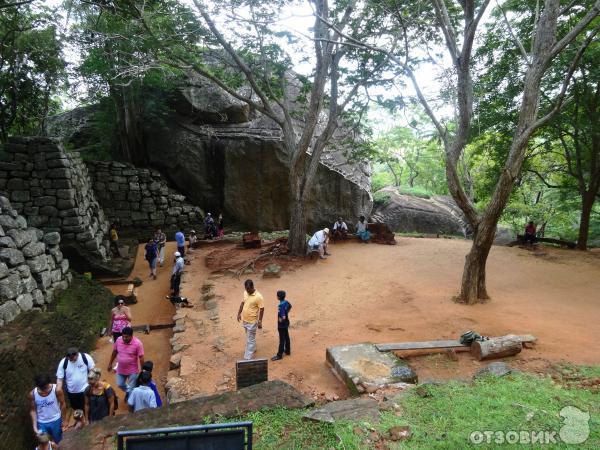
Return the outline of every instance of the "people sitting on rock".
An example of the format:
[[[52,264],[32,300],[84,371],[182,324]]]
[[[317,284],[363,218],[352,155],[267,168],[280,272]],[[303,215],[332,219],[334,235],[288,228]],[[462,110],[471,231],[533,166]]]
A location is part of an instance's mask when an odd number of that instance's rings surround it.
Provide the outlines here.
[[[323,229],[318,231],[312,236],[308,242],[309,251],[318,251],[320,259],[326,259],[326,256],[331,255],[331,254],[327,252],[327,248],[329,239],[329,234],[330,232],[328,228]]]
[[[531,245],[535,244],[536,240],[536,227],[533,221],[529,221],[525,228],[524,241],[525,244],[530,243]]]
[[[356,225],[356,234],[361,241],[365,243],[368,243],[370,239],[371,235],[371,234],[368,229],[368,224],[366,221],[365,216],[360,216],[359,219],[358,223]]]
[[[209,212],[206,216],[204,220],[205,239],[212,239],[218,236],[218,231],[211,213]]]
[[[333,233],[332,237],[334,242],[339,239],[347,239],[348,232],[348,228],[346,223],[343,221],[342,217],[339,217],[337,221],[334,223],[333,228]]]

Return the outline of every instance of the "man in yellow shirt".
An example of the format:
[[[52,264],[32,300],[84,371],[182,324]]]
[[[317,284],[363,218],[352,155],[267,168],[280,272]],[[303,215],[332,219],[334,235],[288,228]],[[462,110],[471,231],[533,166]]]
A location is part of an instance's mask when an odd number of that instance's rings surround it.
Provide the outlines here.
[[[240,305],[237,317],[238,322],[242,321],[242,324],[246,332],[246,346],[244,355],[244,359],[248,360],[252,359],[256,348],[256,333],[257,329],[262,329],[262,322],[264,311],[264,301],[262,295],[254,288],[253,281],[249,279],[244,282],[245,287],[244,298]]]

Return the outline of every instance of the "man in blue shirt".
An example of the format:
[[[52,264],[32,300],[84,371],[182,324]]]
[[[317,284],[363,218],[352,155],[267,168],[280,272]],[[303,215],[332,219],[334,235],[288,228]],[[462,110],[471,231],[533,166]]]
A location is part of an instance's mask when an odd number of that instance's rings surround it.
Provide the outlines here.
[[[286,300],[286,292],[281,290],[277,292],[277,297],[279,301],[278,310],[278,323],[279,343],[278,354],[271,358],[272,361],[282,360],[284,352],[288,355],[291,354],[289,331],[289,313],[292,307],[291,303]]]
[[[175,237],[177,248],[177,250],[181,255],[183,258],[185,255],[185,237],[182,229],[180,227],[179,231],[176,232]]]

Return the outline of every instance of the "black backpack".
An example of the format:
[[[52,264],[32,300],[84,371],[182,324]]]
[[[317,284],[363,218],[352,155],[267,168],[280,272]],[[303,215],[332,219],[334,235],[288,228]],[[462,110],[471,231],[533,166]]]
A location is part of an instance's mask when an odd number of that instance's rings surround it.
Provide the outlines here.
[[[66,355],[64,359],[63,366],[64,378],[63,389],[66,394],[68,390],[67,387],[67,374],[66,370],[69,362],[68,355]],[[85,353],[81,352],[80,353],[83,361],[86,367],[86,371],[89,370],[89,366],[88,361],[85,355]]]

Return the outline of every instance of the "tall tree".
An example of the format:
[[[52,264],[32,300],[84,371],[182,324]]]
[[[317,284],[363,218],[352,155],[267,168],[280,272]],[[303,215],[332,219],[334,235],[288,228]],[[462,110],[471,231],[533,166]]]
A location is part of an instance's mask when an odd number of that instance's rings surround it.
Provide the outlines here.
[[[42,7],[33,8],[25,2],[4,5],[0,13],[0,142],[5,140],[10,134],[38,134],[41,130],[44,120],[49,113],[58,109],[58,103],[54,97],[65,80],[65,63],[62,56],[62,50],[55,22],[51,11]]]
[[[473,231],[472,247],[466,258],[458,300],[472,304],[489,298],[486,285],[486,263],[495,234],[497,223],[506,205],[515,181],[520,174],[528,142],[536,130],[550,121],[562,105],[569,82],[582,54],[593,38],[590,32],[571,61],[559,93],[553,98],[552,106],[540,116],[539,111],[541,82],[555,58],[581,34],[589,30],[589,25],[600,13],[600,1],[584,2],[585,7],[576,9],[580,17],[570,23],[569,29],[563,34],[557,33],[557,22],[572,11],[573,2],[561,9],[560,0],[546,0],[541,4],[532,33],[530,51],[525,50],[520,40],[512,43],[521,49],[522,58],[519,72],[522,91],[518,104],[518,117],[511,130],[512,138],[502,169],[489,202],[483,211],[478,211],[461,183],[459,164],[473,129],[473,50],[479,25],[491,0],[462,0],[455,2],[443,0],[404,2],[385,2],[389,16],[396,20],[399,40],[404,43],[405,57],[393,59],[410,80],[418,98],[437,129],[444,145],[446,161],[446,177],[450,193],[463,212]],[[423,91],[415,73],[415,67],[427,57],[433,35],[434,40],[442,37],[452,67],[455,91],[457,112],[452,128],[447,127],[441,120]],[[390,54],[390,49],[354,42],[374,50]],[[420,48],[419,52],[411,52],[411,48]]]

